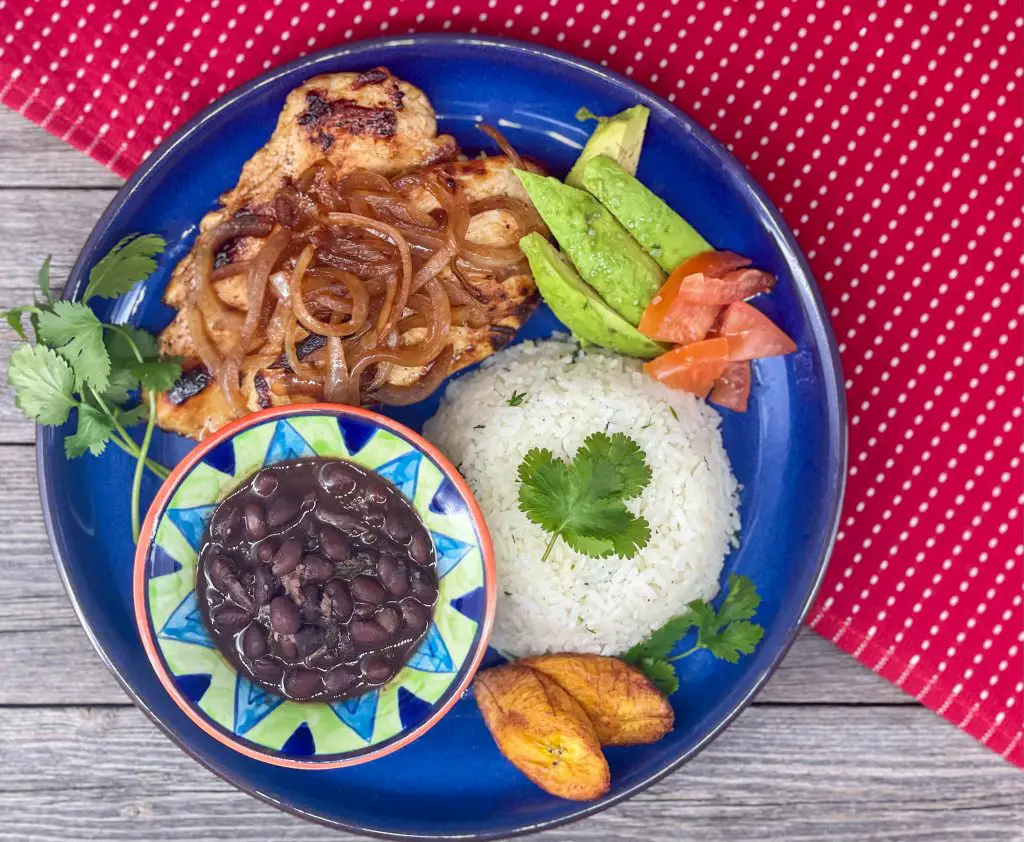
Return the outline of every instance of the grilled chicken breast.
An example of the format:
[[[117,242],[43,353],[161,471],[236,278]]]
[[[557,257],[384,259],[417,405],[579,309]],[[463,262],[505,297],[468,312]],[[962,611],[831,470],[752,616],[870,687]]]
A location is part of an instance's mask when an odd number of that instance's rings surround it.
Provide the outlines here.
[[[235,215],[267,210],[278,190],[316,161],[328,160],[340,175],[360,169],[391,176],[412,169],[430,168],[463,191],[470,203],[492,197],[507,196],[529,201],[506,156],[455,161],[459,151],[452,137],[437,134],[434,111],[423,92],[379,68],[361,74],[341,73],[312,78],[290,93],[270,141],[245,164],[238,185],[221,198],[221,208],[206,215],[199,226],[202,232]],[[226,424],[233,416],[219,389],[200,364],[182,312],[160,335],[161,353],[185,358],[185,374],[176,388],[158,397],[157,422],[161,428],[198,439]],[[525,274],[502,278],[485,275],[475,278],[469,291],[488,314],[483,327],[452,326],[453,370],[475,363],[507,344],[540,300],[532,276]],[[513,244],[519,227],[503,210],[492,210],[474,217],[467,238],[482,245],[506,246]],[[289,401],[273,393],[263,372],[250,372],[241,388],[250,411]],[[176,266],[163,298],[172,307],[181,308],[188,295],[193,270],[191,253]],[[238,274],[215,283],[216,294],[226,304],[239,311],[247,309],[244,276]],[[218,256],[218,264],[243,261],[255,255],[264,240],[249,236],[230,242]],[[423,375],[424,369],[394,367],[387,378],[395,386],[412,385]],[[207,325],[213,342],[225,353],[234,339],[226,326]],[[435,198],[425,191],[412,197],[421,209],[428,212],[437,206]],[[405,343],[418,341],[414,330],[402,338]]]

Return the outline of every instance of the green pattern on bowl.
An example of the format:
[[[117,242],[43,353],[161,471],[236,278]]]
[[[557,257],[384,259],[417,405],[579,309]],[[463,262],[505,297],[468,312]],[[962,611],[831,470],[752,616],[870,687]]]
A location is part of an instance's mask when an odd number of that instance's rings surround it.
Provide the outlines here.
[[[432,457],[395,432],[380,427],[368,417],[312,410],[258,422],[213,447],[181,477],[164,509],[158,515],[144,573],[145,612],[156,651],[179,696],[226,740],[271,758],[325,764],[379,752],[421,725],[455,693],[481,647],[487,607],[486,568],[482,543],[470,507]],[[217,504],[266,464],[310,456],[345,458],[376,472],[396,485],[413,504],[432,535],[436,552],[440,590],[432,621],[424,640],[406,664],[387,685],[345,702],[299,703],[268,693],[241,676],[213,645],[200,615],[195,592],[197,557],[206,523]]]

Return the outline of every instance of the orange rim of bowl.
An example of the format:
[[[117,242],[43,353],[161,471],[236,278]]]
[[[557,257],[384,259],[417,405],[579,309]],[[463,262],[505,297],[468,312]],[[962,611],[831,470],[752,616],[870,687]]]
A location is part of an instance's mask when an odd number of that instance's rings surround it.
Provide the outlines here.
[[[196,445],[172,470],[157,492],[144,520],[134,558],[133,595],[136,623],[148,658],[164,688],[182,711],[209,736],[243,755],[277,766],[302,769],[333,769],[359,765],[386,756],[410,743],[428,731],[452,708],[469,686],[485,654],[493,627],[496,605],[496,569],[492,543],[485,519],[469,486],[447,457],[420,435],[404,425],[378,413],[357,407],[326,403],[313,403],[268,408],[248,415],[230,423]],[[324,414],[361,418],[400,436],[433,460],[443,473],[456,487],[469,509],[480,546],[484,569],[486,602],[477,645],[463,678],[455,685],[449,685],[449,698],[432,712],[426,720],[379,749],[352,757],[326,761],[298,761],[265,753],[230,737],[206,718],[180,693],[157,648],[147,608],[145,571],[157,524],[182,478],[213,448],[243,431],[265,421],[284,415]]]

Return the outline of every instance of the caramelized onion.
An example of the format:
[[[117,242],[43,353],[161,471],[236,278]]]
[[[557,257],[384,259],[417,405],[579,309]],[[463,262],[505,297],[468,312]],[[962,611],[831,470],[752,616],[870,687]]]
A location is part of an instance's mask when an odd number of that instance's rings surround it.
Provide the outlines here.
[[[337,336],[331,336],[328,340],[328,363],[324,383],[324,396],[327,401],[337,403],[350,403],[349,387],[350,379],[341,338]]]
[[[389,284],[385,300],[377,324],[377,333],[384,336],[394,327],[404,310],[412,280],[412,257],[406,240],[397,229],[385,223],[370,218],[348,213],[333,213],[328,216],[329,222],[340,225],[360,227],[383,239],[389,239],[396,247],[399,254],[401,270],[396,284]]]
[[[292,238],[291,232],[286,229],[280,229],[272,234],[249,265],[246,277],[246,292],[248,308],[240,333],[239,345],[244,348],[249,345],[260,323],[270,275]]]
[[[450,372],[453,359],[453,349],[448,345],[430,365],[428,369],[415,384],[408,386],[396,386],[389,384],[384,384],[368,396],[371,402],[395,406],[402,406],[412,404],[424,399],[435,391]]]
[[[216,282],[224,279],[230,277],[243,274],[247,271],[248,265],[248,261],[240,261],[238,262],[230,263],[222,266],[212,272],[210,278],[211,282]]]
[[[482,328],[490,321],[486,301],[494,282],[523,269],[524,257],[515,240],[544,226],[529,204],[513,197],[497,197],[469,203],[463,183],[429,168],[390,179],[362,169],[340,177],[329,161],[318,161],[276,192],[263,216],[243,216],[220,223],[201,235],[184,318],[198,355],[214,377],[232,414],[246,412],[246,390],[257,376],[267,383],[276,402],[318,400],[355,404],[372,401],[403,405],[425,398],[450,373],[454,360],[453,327]],[[510,218],[509,245],[491,246],[470,239],[469,232],[474,217],[496,211]],[[264,237],[258,248],[247,248],[246,257],[213,270],[214,259],[224,244],[240,237]],[[523,163],[498,131],[483,127],[517,167]],[[214,282],[245,276],[245,302],[236,302],[237,281],[214,290]],[[395,386],[391,381],[412,380],[410,386]],[[231,290],[230,302],[217,297]]]
[[[238,238],[253,236],[261,237],[269,235],[273,224],[265,218],[250,216],[244,216],[227,220],[218,224],[200,236],[195,253],[192,292],[196,297],[196,303],[203,308],[206,316],[210,318],[223,313],[224,307],[212,290],[211,285],[214,258],[218,250],[225,244]]]
[[[308,266],[314,255],[314,246],[307,245],[297,260],[289,282],[289,303],[297,319],[309,332],[332,337],[348,336],[358,331],[366,320],[368,310],[369,296],[364,285],[353,275],[344,272],[344,282],[347,286],[352,300],[351,317],[349,321],[339,324],[329,323],[316,318],[309,310],[302,291],[302,280]]]
[[[500,131],[496,128],[488,124],[478,122],[477,127],[497,144],[501,151],[516,168],[523,169],[524,163],[519,155]]]

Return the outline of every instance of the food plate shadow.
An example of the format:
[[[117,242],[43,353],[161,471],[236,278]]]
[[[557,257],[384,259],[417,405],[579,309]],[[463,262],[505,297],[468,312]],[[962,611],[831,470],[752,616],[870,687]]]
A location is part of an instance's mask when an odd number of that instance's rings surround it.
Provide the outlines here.
[[[722,415],[725,442],[742,491],[743,543],[727,560],[727,569],[755,577],[764,600],[756,619],[767,629],[758,651],[735,666],[695,655],[681,672],[682,690],[674,697],[678,726],[667,738],[650,746],[610,751],[613,785],[607,797],[586,805],[557,800],[541,792],[500,757],[469,696],[423,738],[387,758],[356,768],[323,772],[274,768],[237,754],[200,731],[169,698],[152,671],[134,627],[128,497],[131,462],[112,448],[100,459],[64,460],[61,429],[39,429],[38,463],[45,518],[61,574],[91,640],[132,698],[185,750],[225,779],[270,803],[331,826],[391,838],[502,838],[572,821],[628,797],[691,758],[729,723],[761,687],[792,642],[821,580],[835,533],[845,473],[846,427],[838,357],[820,295],[790,232],[743,167],[696,124],[631,81],[563,54],[507,40],[452,36],[418,36],[353,44],[305,58],[262,76],[211,106],[160,147],[116,196],[87,242],[70,278],[69,295],[80,294],[89,268],[121,237],[136,230],[161,233],[175,251],[119,315],[153,331],[164,326],[171,313],[159,300],[174,260],[194,239],[196,223],[234,181],[243,163],[268,139],[287,92],[316,73],[383,66],[425,90],[457,139],[470,150],[490,148],[473,124],[480,119],[499,124],[521,152],[563,174],[587,132],[572,117],[581,105],[606,115],[641,102],[651,109],[650,125],[638,176],[680,210],[709,240],[747,255],[780,279],[765,312],[801,347],[799,354],[760,365],[750,413]],[[180,460],[190,445],[176,436],[157,435],[153,456],[168,465]],[[437,399],[389,415],[417,430],[433,411]],[[520,333],[521,338],[545,336],[558,326],[551,313],[541,309]],[[157,486],[147,480],[150,498]]]

